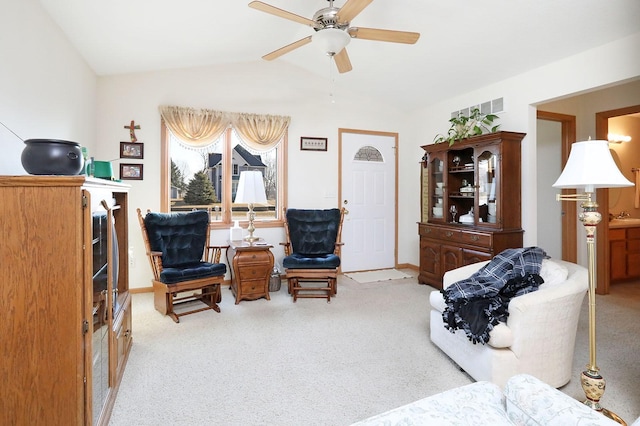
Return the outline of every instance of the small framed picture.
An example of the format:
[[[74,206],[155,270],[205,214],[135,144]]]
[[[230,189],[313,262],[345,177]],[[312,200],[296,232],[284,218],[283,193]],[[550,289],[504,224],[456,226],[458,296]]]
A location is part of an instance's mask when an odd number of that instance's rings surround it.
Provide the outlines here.
[[[327,151],[327,138],[305,137],[301,137],[300,144],[300,150],[317,151]]]
[[[120,164],[120,179],[125,180],[143,180],[143,164],[126,164],[122,163],[124,164]]]
[[[142,143],[120,142],[120,158],[144,159],[144,144]]]

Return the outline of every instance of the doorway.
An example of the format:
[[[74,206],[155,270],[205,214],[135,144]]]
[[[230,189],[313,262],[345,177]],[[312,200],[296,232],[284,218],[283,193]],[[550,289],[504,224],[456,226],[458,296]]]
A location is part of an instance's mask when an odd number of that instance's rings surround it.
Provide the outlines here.
[[[547,128],[548,132],[546,136],[558,142],[544,150],[539,149],[543,146],[552,144],[543,144],[538,140],[538,176],[544,175],[548,177],[550,173],[548,164],[543,164],[545,151],[548,158],[555,157],[560,159],[557,170],[553,169],[553,176],[550,184],[539,185],[538,199],[544,198],[544,202],[538,202],[541,206],[550,202],[557,203],[554,199],[555,190],[551,186],[555,180],[559,176],[567,161],[572,143],[576,141],[576,117],[572,115],[562,114],[543,111],[537,111],[538,124],[538,139],[541,139],[540,130]],[[577,203],[570,201],[559,201],[560,209],[546,209],[538,219],[538,223],[553,222],[552,228],[559,225],[560,229],[560,250],[562,260],[577,263]],[[575,190],[562,190],[563,194],[575,193]],[[548,227],[538,227],[539,231]],[[545,124],[554,124],[554,126],[545,126]],[[559,216],[556,215],[559,210]]]
[[[339,129],[339,198],[346,211],[342,234],[344,245],[341,250],[341,270],[346,272],[393,268],[397,262],[397,157],[398,133],[366,131],[349,129]]]
[[[598,260],[597,277],[597,287],[596,292],[599,294],[607,294],[610,292],[611,278],[610,270],[611,268],[609,244],[609,229],[607,215],[603,213],[603,220],[598,226],[596,231],[599,238],[596,238],[596,255]],[[640,105],[633,106],[596,113],[596,138],[600,140],[607,140],[609,131],[609,119],[611,118],[640,113]],[[609,188],[596,189],[596,198],[601,212],[605,211],[608,212],[609,204]]]

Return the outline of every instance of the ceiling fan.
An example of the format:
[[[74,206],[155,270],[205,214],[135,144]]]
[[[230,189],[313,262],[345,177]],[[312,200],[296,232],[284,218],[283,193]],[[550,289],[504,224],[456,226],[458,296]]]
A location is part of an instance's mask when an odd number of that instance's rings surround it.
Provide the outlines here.
[[[325,53],[333,58],[340,73],[344,73],[352,70],[352,66],[345,47],[352,38],[410,44],[415,44],[420,36],[420,33],[370,28],[356,27],[349,26],[351,21],[374,0],[347,0],[341,8],[333,7],[333,0],[329,0],[329,7],[318,10],[311,19],[306,18],[279,8],[272,6],[261,1],[253,1],[249,3],[249,7],[283,18],[309,26],[315,30],[314,34],[280,48],[262,57],[266,60],[272,60],[313,41],[321,45]]]

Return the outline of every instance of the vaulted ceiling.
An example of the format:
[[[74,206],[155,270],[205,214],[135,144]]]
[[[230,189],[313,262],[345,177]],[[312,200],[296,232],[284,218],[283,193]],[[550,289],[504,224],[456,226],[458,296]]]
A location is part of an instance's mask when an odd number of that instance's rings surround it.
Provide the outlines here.
[[[416,44],[410,45],[353,39],[347,48],[353,67],[351,72],[338,75],[327,56],[311,43],[276,59],[328,79],[331,73],[337,87],[348,87],[405,107],[415,108],[507,78],[606,43],[637,33],[640,29],[640,0],[481,0],[375,0],[352,20],[352,26],[420,32],[421,36]],[[39,0],[43,6],[96,73],[101,76],[179,68],[261,61],[263,55],[312,34],[310,27],[274,16],[248,7],[249,0],[120,0],[98,1],[76,0]],[[319,9],[330,6],[327,0],[264,0],[269,4],[308,18]],[[336,0],[335,7],[341,7],[345,0]]]

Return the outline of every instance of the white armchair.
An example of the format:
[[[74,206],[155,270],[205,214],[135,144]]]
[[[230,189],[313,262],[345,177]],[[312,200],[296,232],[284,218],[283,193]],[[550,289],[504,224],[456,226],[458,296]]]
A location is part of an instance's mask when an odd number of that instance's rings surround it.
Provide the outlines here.
[[[565,385],[571,378],[577,328],[581,305],[588,288],[588,273],[586,268],[566,261],[545,259],[542,263],[540,274],[545,281],[538,290],[512,299],[509,304],[509,315],[507,322],[496,325],[490,333],[490,340],[486,345],[474,344],[468,340],[463,329],[452,333],[444,327],[442,313],[446,307],[442,294],[434,290],[430,295],[431,312],[430,319],[430,335],[432,342],[442,350],[461,368],[477,381],[489,381],[503,387],[511,376],[523,373],[532,375],[556,388]],[[443,278],[443,287],[446,288],[453,283],[469,277],[487,262],[480,262],[447,272]]]

